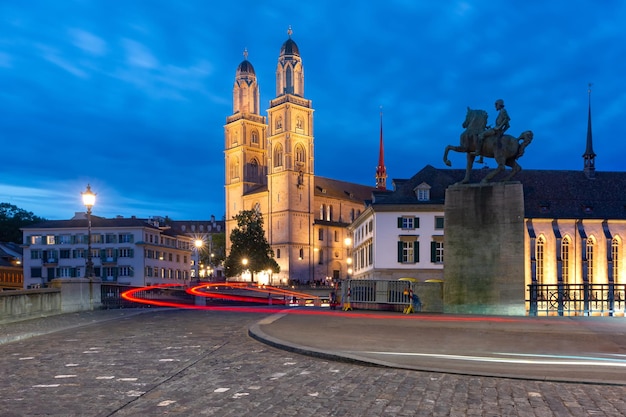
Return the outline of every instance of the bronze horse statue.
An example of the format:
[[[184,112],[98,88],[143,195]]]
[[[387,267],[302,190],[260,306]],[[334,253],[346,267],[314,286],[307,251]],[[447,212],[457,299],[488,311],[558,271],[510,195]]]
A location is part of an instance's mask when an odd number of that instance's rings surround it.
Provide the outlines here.
[[[484,139],[481,153],[485,157],[493,157],[498,165],[496,169],[488,174],[480,183],[485,183],[489,181],[508,166],[512,168],[511,172],[501,180],[504,182],[510,179],[521,170],[521,166],[517,163],[517,159],[523,155],[525,149],[531,142],[533,138],[533,131],[525,131],[517,138],[507,134],[499,136],[495,135],[485,137]],[[451,166],[448,156],[448,151],[465,152],[467,155],[467,161],[465,177],[459,184],[468,183],[471,171],[476,155],[478,136],[487,129],[487,111],[476,109],[470,109],[468,106],[466,118],[463,124],[464,131],[460,137],[460,146],[456,146],[448,145],[445,150],[444,157],[444,162],[447,166]]]

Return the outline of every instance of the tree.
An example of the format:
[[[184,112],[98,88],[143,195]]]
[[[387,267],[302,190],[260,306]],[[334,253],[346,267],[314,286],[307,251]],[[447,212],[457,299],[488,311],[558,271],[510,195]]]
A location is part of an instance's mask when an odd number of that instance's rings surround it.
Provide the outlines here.
[[[23,235],[20,228],[32,224],[45,221],[45,219],[34,215],[34,214],[9,203],[0,203],[0,242],[13,242],[18,244],[22,244]]]
[[[231,247],[230,253],[224,263],[226,277],[236,276],[247,270],[251,271],[252,281],[254,281],[254,273],[265,270],[271,270],[275,273],[279,272],[280,268],[274,258],[274,253],[266,239],[263,227],[263,219],[261,214],[255,210],[243,210],[232,218],[237,221],[237,227],[230,233]]]

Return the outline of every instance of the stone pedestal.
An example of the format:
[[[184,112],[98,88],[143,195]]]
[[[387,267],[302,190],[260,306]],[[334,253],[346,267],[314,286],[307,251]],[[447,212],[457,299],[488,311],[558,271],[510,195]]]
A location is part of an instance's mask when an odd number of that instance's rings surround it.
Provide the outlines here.
[[[61,312],[66,313],[91,310],[97,309],[101,307],[101,280],[98,278],[86,279],[88,278],[58,278],[52,280],[50,287],[61,289]]]
[[[517,182],[510,183],[478,184],[452,186],[447,189],[445,200],[445,224],[444,309],[444,313],[519,315],[525,315],[524,246],[524,211],[523,186]]]

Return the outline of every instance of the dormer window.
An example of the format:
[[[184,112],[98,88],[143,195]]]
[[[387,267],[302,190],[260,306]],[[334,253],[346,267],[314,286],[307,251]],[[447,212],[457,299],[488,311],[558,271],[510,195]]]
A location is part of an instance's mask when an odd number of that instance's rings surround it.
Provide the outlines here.
[[[430,192],[431,186],[424,182],[417,186],[414,190],[415,193],[418,201],[429,201],[430,199]]]

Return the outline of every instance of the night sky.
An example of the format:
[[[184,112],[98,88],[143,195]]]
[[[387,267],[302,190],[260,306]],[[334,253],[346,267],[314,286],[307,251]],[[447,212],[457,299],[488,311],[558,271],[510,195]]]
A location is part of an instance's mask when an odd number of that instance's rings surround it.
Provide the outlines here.
[[[385,161],[389,178],[409,178],[427,164],[444,168],[442,157],[446,144],[458,144],[467,107],[487,109],[490,124],[496,119],[494,101],[502,97],[511,118],[509,135],[532,129],[535,139],[519,162],[524,168],[582,170],[587,130],[588,84],[593,83],[591,94],[594,145],[597,171],[623,171],[626,154],[626,3],[619,1],[588,2],[500,1],[389,1],[383,2],[339,1],[132,1],[11,0],[0,2],[0,131],[3,155],[0,171],[0,202],[8,202],[47,219],[68,219],[83,208],[80,194],[89,182],[97,197],[95,216],[168,216],[177,220],[198,220],[224,216],[224,123],[232,111],[232,91],[235,74],[246,47],[260,83],[263,115],[275,93],[275,71],[280,48],[291,25],[305,69],[305,96],[314,104],[315,170],[317,175],[373,186],[380,131],[380,106],[383,111]],[[453,168],[464,168],[464,155],[452,154]]]

